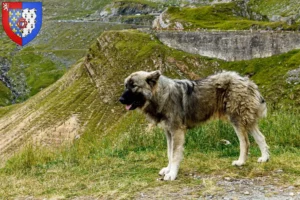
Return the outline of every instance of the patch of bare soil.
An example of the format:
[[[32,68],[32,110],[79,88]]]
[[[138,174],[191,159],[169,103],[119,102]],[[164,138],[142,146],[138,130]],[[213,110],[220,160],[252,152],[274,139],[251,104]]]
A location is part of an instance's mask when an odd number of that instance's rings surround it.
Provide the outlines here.
[[[79,137],[79,131],[80,127],[78,119],[76,115],[70,116],[70,118],[65,121],[57,123],[47,127],[43,127],[39,124],[35,125],[34,121],[41,117],[42,113],[39,111],[33,112],[24,116],[20,113],[27,113],[23,109],[22,112],[16,112],[9,116],[6,116],[0,119],[0,160],[4,161],[16,152],[22,147],[30,142],[34,145],[38,145],[55,147],[59,146],[63,144],[70,143],[77,137]]]
[[[44,129],[38,131],[38,133],[32,137],[33,143],[35,144],[42,145],[59,146],[59,145],[73,141],[75,138],[79,136],[78,131],[80,127],[78,121],[78,119],[76,115],[72,115],[68,120],[64,122],[60,122]]]
[[[156,199],[173,199],[177,200],[182,199],[212,199],[235,200],[261,200],[265,199],[272,200],[281,200],[300,199],[300,188],[291,185],[279,184],[279,179],[269,176],[260,177],[252,178],[236,178],[216,176],[206,176],[188,175],[192,177],[191,178],[200,180],[200,184],[198,186],[185,184],[185,187],[181,184],[174,187],[174,183],[163,185],[163,186],[147,189],[138,193],[135,197],[135,199],[141,199],[145,200]]]

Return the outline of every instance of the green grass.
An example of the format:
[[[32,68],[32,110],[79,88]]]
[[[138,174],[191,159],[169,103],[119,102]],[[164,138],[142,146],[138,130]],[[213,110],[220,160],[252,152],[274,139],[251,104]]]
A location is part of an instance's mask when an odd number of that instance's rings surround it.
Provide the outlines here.
[[[270,0],[266,1],[262,0],[250,0],[249,5],[253,10],[259,13],[266,15],[270,18],[273,16],[271,15],[278,15],[283,17],[292,16],[297,16],[296,20],[299,22],[299,16],[296,15],[299,13],[300,9],[300,2],[297,0]]]
[[[13,104],[15,105],[7,105],[3,107],[0,107],[0,117],[2,117],[14,109],[15,109],[20,105],[17,104]]]
[[[18,91],[19,95],[17,102],[22,102],[58,80],[70,66],[86,55],[87,51],[94,39],[100,35],[104,30],[111,29],[122,29],[130,26],[127,25],[103,24],[97,22],[67,23],[60,22],[52,20],[69,19],[74,19],[84,17],[101,9],[111,1],[95,1],[83,2],[82,0],[68,1],[48,0],[42,1],[45,8],[43,25],[40,33],[30,44],[20,50],[16,50],[16,44],[9,39],[4,32],[1,25],[0,30],[0,56],[8,60],[11,65],[11,69],[7,75],[14,81],[14,89]],[[1,84],[0,91],[0,106],[12,104],[11,98],[8,98],[8,88]]]
[[[134,3],[132,4],[136,3],[139,4],[143,4],[154,8],[159,7],[157,6],[161,5],[161,2],[157,2],[146,0],[114,0],[114,2],[118,2],[127,4],[130,3]]]
[[[152,22],[155,18],[155,16],[145,15],[135,16],[137,15],[127,15],[120,18],[120,21],[123,23],[131,24],[146,25],[152,25]],[[115,17],[118,18],[120,17]]]
[[[1,82],[0,83],[0,107],[3,106],[9,105],[11,103],[12,99],[12,94],[10,90]]]
[[[260,176],[271,176],[279,180],[272,184],[285,185],[295,185],[299,184],[300,150],[299,125],[300,120],[298,107],[291,107],[298,100],[290,101],[286,96],[282,96],[282,103],[273,101],[273,93],[269,93],[267,88],[274,84],[278,87],[285,87],[285,79],[278,76],[299,66],[299,51],[293,51],[282,55],[250,61],[226,62],[190,54],[168,48],[150,35],[135,31],[105,31],[90,48],[88,55],[91,73],[87,74],[87,68],[81,64],[71,67],[60,80],[22,104],[0,110],[1,120],[13,120],[8,126],[0,127],[1,134],[5,136],[29,118],[19,133],[34,137],[40,130],[51,129],[54,133],[58,123],[62,124],[71,116],[77,115],[79,121],[81,138],[71,145],[61,146],[48,146],[44,147],[30,141],[17,143],[14,147],[14,156],[5,151],[2,155],[12,156],[0,171],[0,178],[7,181],[0,182],[0,190],[4,199],[10,198],[34,196],[36,198],[74,198],[80,196],[104,198],[134,198],[142,192],[149,191],[158,198],[164,198],[159,186],[175,192],[188,188],[198,188],[195,196],[219,190],[215,182],[204,178],[196,179],[188,175],[212,176],[246,178],[252,178]],[[145,117],[138,111],[128,112],[117,101],[123,90],[123,79],[132,72],[139,70],[152,70],[160,68],[165,75],[176,78],[203,77],[221,69],[229,69],[236,70],[244,74],[254,72],[253,78],[259,85],[268,103],[270,110],[267,118],[261,121],[260,127],[267,139],[271,153],[271,161],[262,165],[256,162],[260,154],[257,146],[251,138],[251,155],[246,165],[240,168],[232,167],[231,162],[238,157],[239,151],[238,141],[232,127],[227,123],[215,121],[191,130],[186,135],[185,158],[181,166],[177,181],[171,183],[158,181],[158,171],[167,164],[166,141],[162,130],[157,128],[150,132],[146,132],[147,123]],[[230,140],[231,145],[223,145],[222,139]],[[281,168],[285,173],[274,173]],[[273,72],[272,76],[263,75]],[[280,97],[280,91],[275,93]],[[296,86],[292,90],[298,91]]]
[[[45,15],[49,17],[54,20],[63,19],[72,19],[81,18],[93,13],[99,9],[103,8],[106,5],[112,1],[105,0],[97,1],[94,0],[90,1],[74,0],[70,1],[70,0],[65,1],[53,0],[44,0],[43,2],[43,6],[47,8],[45,11]],[[52,14],[56,13],[56,15]]]
[[[2,26],[0,28],[0,56],[3,57],[9,57],[11,52],[16,48],[16,46],[8,37],[4,32]],[[1,38],[1,32],[3,36]]]
[[[118,133],[118,137],[99,137],[92,133],[86,134],[72,146],[53,151],[28,145],[22,153],[10,159],[0,173],[0,177],[9,181],[1,182],[0,187],[6,199],[18,196],[33,196],[37,198],[49,198],[53,197],[72,198],[79,196],[110,198],[132,198],[143,192],[158,187],[171,187],[175,190],[179,190],[184,187],[191,188],[202,185],[202,188],[198,190],[197,195],[204,194],[207,189],[201,179],[195,179],[184,174],[196,174],[201,176],[214,175],[247,178],[272,175],[280,180],[275,184],[294,184],[298,181],[300,162],[299,154],[300,140],[298,132],[300,121],[299,112],[283,111],[269,112],[269,116],[260,123],[261,130],[265,135],[270,146],[271,156],[271,161],[264,164],[255,163],[260,154],[257,146],[251,139],[251,154],[247,164],[238,170],[231,165],[231,161],[238,157],[239,149],[237,139],[231,126],[226,123],[215,121],[189,131],[186,138],[185,158],[182,163],[177,181],[172,183],[157,181],[159,169],[167,163],[166,152],[166,142],[162,130],[156,129],[148,133],[143,132],[146,125],[143,120],[139,123],[133,123]],[[135,111],[126,116],[130,119],[138,119]],[[227,146],[221,143],[221,139],[228,139],[232,144]],[[282,169],[284,174],[273,174],[277,169]],[[157,194],[161,199],[163,194]]]
[[[6,64],[5,65],[10,62],[10,58],[11,54],[15,49],[16,47],[5,34],[3,31],[2,26],[0,28],[0,67],[2,64]],[[10,105],[12,101],[13,97],[11,92],[9,88],[5,86],[5,84],[4,83],[0,81],[0,107],[3,106]],[[1,35],[5,35],[2,39]]]
[[[211,6],[204,6],[193,8],[186,8],[172,7],[168,9],[168,14],[171,22],[181,22],[185,29],[205,29],[228,30],[248,30],[252,27],[257,27],[258,29],[262,29],[271,28],[275,30],[279,26],[286,30],[293,30],[297,29],[297,25],[288,26],[287,24],[282,22],[278,22],[258,21],[250,20],[241,16],[241,8],[238,7],[236,3],[229,3],[225,4],[219,4]]]
[[[44,18],[49,19],[74,19],[84,17],[89,14],[93,13],[99,9],[103,8],[106,5],[112,1],[107,0],[103,0],[99,1],[95,0],[86,1],[78,0],[67,0],[63,1],[57,0],[31,0],[34,1],[38,1],[43,3],[43,7],[46,8],[43,12],[43,14]],[[11,0],[7,0],[7,2],[14,2]],[[0,15],[2,12],[2,10],[0,10]]]
[[[30,90],[27,94],[26,90],[19,98],[18,101],[22,101],[27,98],[37,93],[44,88],[50,85],[60,78],[64,73],[65,68],[61,68],[49,59],[38,54],[25,50],[15,56],[10,69],[8,76],[12,78],[14,82],[20,85],[21,88],[24,83]],[[23,76],[27,77],[23,79],[25,79],[26,83],[22,82],[25,80],[18,81]]]
[[[16,50],[16,45],[2,31],[3,37],[0,37],[0,57],[6,58],[11,65],[8,75],[14,82],[14,87],[20,94],[16,102],[22,102],[58,80],[63,75],[67,69],[81,58],[85,56],[90,46],[94,41],[104,30],[111,29],[115,29],[117,30],[130,27],[129,25],[115,24],[106,24],[95,22],[83,23],[60,23],[47,20],[43,23],[42,32],[29,45],[24,47],[20,50]],[[0,99],[3,99],[0,105],[8,105],[12,103],[9,99],[6,92],[8,88],[1,87]],[[10,101],[5,104],[6,100]],[[12,58],[12,54],[14,54],[13,59]]]
[[[101,9],[111,1],[96,1],[82,2],[81,0],[71,1],[65,1],[51,0],[49,1],[43,1],[44,7],[47,8],[44,13],[45,18],[42,29],[38,37],[33,40],[30,44],[31,48],[27,48],[17,51],[16,46],[12,41],[10,41],[1,28],[2,37],[0,39],[0,56],[6,58],[13,63],[12,69],[9,74],[13,80],[17,80],[23,74],[21,79],[15,84],[20,94],[18,101],[20,102],[37,93],[37,92],[55,82],[63,74],[65,70],[79,59],[83,57],[94,40],[103,30],[110,29],[122,29],[127,25],[105,25],[94,22],[72,23],[66,23],[54,21],[53,20],[81,18],[96,11]],[[227,4],[220,4],[212,6],[205,6],[194,8],[179,8],[171,7],[168,12],[172,21],[179,21],[183,23],[186,29],[195,29],[200,28],[228,30],[229,29],[248,29],[252,26],[255,25],[263,29],[267,27],[275,28],[282,25],[284,29],[295,29],[299,25],[288,26],[281,22],[272,23],[263,21],[252,21],[239,16],[241,10],[233,3]],[[164,3],[150,2],[152,1],[131,0],[133,1],[113,1],[116,2],[124,2],[126,5],[132,3],[139,3],[147,5],[151,7],[159,7],[169,5],[174,3],[174,1],[168,1]],[[146,23],[154,17],[150,16],[123,16],[122,21],[128,22],[137,21],[142,24]],[[32,59],[32,61],[26,61],[25,65],[29,63],[33,65],[20,67],[18,62],[28,54],[24,51],[31,51],[34,55],[43,60]],[[279,3],[274,0],[265,3],[260,1],[253,4],[257,5],[259,10]],[[17,61],[11,61],[11,53],[16,54]],[[3,102],[8,99],[4,91],[3,95]],[[290,6],[296,9],[298,3],[294,6]],[[2,87],[1,91],[8,90]],[[23,72],[23,68],[28,69]],[[19,64],[23,65],[23,61]],[[20,80],[25,84],[21,84]],[[291,95],[290,91],[287,95]],[[40,66],[38,70],[37,66]]]

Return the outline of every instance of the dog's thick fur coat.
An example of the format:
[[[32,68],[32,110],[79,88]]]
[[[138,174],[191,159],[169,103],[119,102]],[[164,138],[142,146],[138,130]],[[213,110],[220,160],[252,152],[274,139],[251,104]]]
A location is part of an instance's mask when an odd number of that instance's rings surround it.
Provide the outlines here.
[[[224,72],[216,74],[200,80],[181,80],[171,79],[161,75],[161,71],[146,72],[140,71],[132,74],[125,79],[126,90],[120,98],[121,103],[126,104],[126,109],[131,110],[139,107],[148,117],[148,118],[157,124],[161,124],[165,131],[167,139],[169,161],[168,166],[160,170],[159,174],[164,176],[164,180],[174,180],[177,176],[180,162],[183,156],[183,148],[186,129],[191,128],[200,123],[215,117],[223,119],[228,119],[232,124],[240,142],[240,157],[231,164],[239,166],[244,164],[248,154],[249,145],[248,132],[252,135],[259,146],[262,155],[257,162],[266,162],[269,158],[269,153],[265,138],[259,130],[258,125],[258,120],[266,115],[267,110],[265,101],[259,92],[257,85],[247,78],[239,76],[236,72]]]

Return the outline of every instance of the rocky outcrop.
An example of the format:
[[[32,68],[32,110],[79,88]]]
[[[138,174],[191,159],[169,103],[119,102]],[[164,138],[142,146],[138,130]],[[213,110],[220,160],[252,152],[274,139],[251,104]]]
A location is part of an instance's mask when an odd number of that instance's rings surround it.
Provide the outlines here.
[[[12,94],[14,98],[10,103],[14,103],[16,98],[17,98],[19,94],[16,90],[14,86],[13,82],[9,76],[7,75],[9,70],[10,70],[10,63],[6,58],[0,57],[0,80],[10,91],[11,89]]]
[[[156,18],[153,22],[152,27],[155,29],[173,29],[177,30],[202,28],[206,28],[211,29],[213,25],[217,23],[216,21],[209,19],[211,18],[215,18],[214,15],[219,12],[223,14],[223,12],[231,16],[237,20],[245,19],[259,21],[268,21],[267,16],[260,14],[252,10],[248,5],[248,0],[242,1],[236,1],[229,4],[220,5],[216,6],[211,4],[210,9],[215,11],[208,13],[213,17],[207,17],[203,15],[202,17],[198,16],[197,13],[208,12],[207,10],[203,9],[203,6],[195,7],[197,6],[191,5],[183,8],[175,7],[171,7],[163,12],[158,16]],[[260,27],[256,22],[251,25],[253,26],[249,25],[248,29],[252,29],[256,30],[261,29],[266,30],[273,29],[268,26],[264,26]],[[218,20],[223,21],[227,21],[222,17],[220,15]],[[194,14],[189,16],[185,14],[193,11]],[[204,23],[205,19],[206,19],[208,23]],[[182,18],[178,17],[178,16],[182,15]],[[197,21],[201,23],[197,25]],[[211,21],[211,25],[207,24]],[[241,22],[237,22],[238,24]]]
[[[235,0],[187,0],[186,3],[191,4],[201,4],[210,5],[222,3],[229,3]]]
[[[282,32],[260,31],[250,32],[252,31],[215,31],[203,32],[197,31],[193,32],[173,31],[159,31],[155,33],[161,42],[170,47],[191,53],[209,57],[222,59],[227,61],[244,60],[249,60],[255,58],[261,58],[287,52],[291,50],[300,48],[300,33],[294,32]]]
[[[267,21],[269,20],[267,16],[263,15],[252,10],[250,6],[248,5],[249,1],[250,0],[244,0],[242,1],[236,1],[236,4],[239,9],[237,10],[233,10],[233,14],[234,12],[237,16],[241,16],[251,20],[262,21]]]
[[[209,5],[223,3],[228,3],[233,1],[235,0],[187,0],[183,1],[179,0],[172,1],[172,4],[171,1],[165,0],[148,0],[152,2],[167,3],[176,5],[181,3],[184,4],[205,4]]]
[[[89,17],[93,18],[97,18],[104,22],[116,22],[132,24],[147,25],[151,25],[153,20],[154,20],[154,15],[159,15],[163,10],[163,8],[153,7],[152,7],[147,4],[140,3],[134,2],[125,2],[119,1],[121,2],[115,2],[110,4],[106,6],[101,10],[98,11]]]
[[[146,14],[153,13],[151,12],[156,12],[157,10],[145,4],[140,3],[128,2],[117,2],[110,4],[105,7],[104,8],[100,13],[100,16],[106,16],[110,15],[114,16],[125,15]]]
[[[7,74],[10,68],[10,64],[8,60],[2,57],[0,57],[0,80],[8,87],[10,86],[10,82],[7,76]]]
[[[286,75],[287,77],[286,82],[289,84],[295,84],[295,85],[300,83],[300,66],[299,68],[292,70],[288,71]]]
[[[299,19],[300,18],[300,14],[296,14],[298,15],[286,16],[285,17],[278,15],[273,15],[269,17],[269,20],[273,22],[285,22],[289,25],[295,24],[297,19]]]
[[[152,24],[152,28],[155,29],[162,29],[160,28],[164,29],[168,28],[170,26],[168,18],[165,22],[164,17],[166,15],[167,9],[166,10],[162,12],[159,16],[156,17]]]

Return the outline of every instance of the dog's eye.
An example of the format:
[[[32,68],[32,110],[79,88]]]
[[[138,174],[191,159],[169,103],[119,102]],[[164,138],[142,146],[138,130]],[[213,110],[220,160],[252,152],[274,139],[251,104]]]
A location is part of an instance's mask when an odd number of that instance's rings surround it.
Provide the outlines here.
[[[132,88],[138,87],[136,86],[138,85],[133,82],[130,82],[132,83],[129,83],[129,86]]]
[[[126,84],[125,87],[126,88],[134,88],[139,86],[133,83],[134,82],[130,82]]]
[[[133,80],[129,80],[127,87],[134,88],[138,86],[135,84]]]

